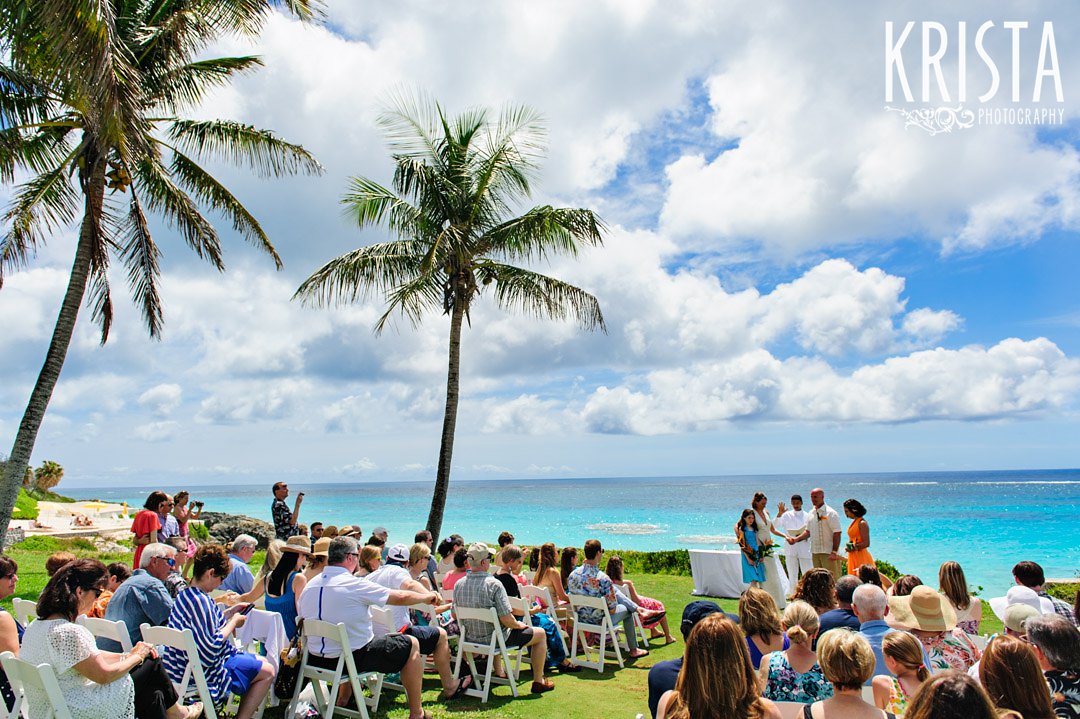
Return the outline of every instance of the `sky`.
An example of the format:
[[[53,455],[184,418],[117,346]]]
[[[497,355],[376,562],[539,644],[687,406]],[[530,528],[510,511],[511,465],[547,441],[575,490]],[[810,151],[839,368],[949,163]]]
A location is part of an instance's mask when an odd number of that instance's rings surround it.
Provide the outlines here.
[[[374,335],[382,301],[316,310],[290,300],[299,283],[331,257],[388,237],[381,229],[358,230],[339,205],[350,177],[365,176],[389,185],[393,164],[376,121],[391,94],[404,87],[426,91],[450,111],[525,103],[545,115],[549,150],[529,203],[592,208],[609,226],[603,247],[532,267],[573,283],[599,298],[609,332],[504,314],[482,295],[463,338],[461,392],[453,477],[475,479],[1057,468],[1080,467],[1080,305],[1074,277],[1080,258],[1080,123],[1080,10],[1072,2],[953,3],[749,3],[636,1],[455,3],[330,0],[326,24],[316,28],[276,14],[256,41],[229,40],[213,54],[259,54],[266,67],[213,94],[192,116],[234,119],[271,130],[311,151],[327,169],[323,176],[270,181],[224,165],[213,169],[261,221],[286,264],[282,271],[215,217],[226,243],[224,275],[206,266],[161,222],[153,227],[163,258],[164,336],[150,340],[116,273],[116,323],[104,347],[84,310],[32,459],[59,461],[70,485],[144,486],[162,480],[200,484],[261,482],[294,476],[320,482],[433,479],[445,396],[448,320],[434,313],[415,330],[406,320]],[[56,234],[24,270],[7,274],[0,295],[0,452],[9,448],[49,339],[73,255],[74,230]]]

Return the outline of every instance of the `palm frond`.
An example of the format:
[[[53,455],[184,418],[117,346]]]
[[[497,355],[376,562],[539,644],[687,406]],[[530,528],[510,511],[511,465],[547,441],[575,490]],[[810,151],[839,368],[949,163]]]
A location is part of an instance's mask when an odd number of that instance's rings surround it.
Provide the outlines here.
[[[511,219],[487,231],[478,244],[477,253],[484,255],[493,255],[517,261],[543,260],[553,253],[575,256],[583,246],[598,246],[602,244],[603,222],[590,210],[571,208],[553,208],[549,206],[539,206],[531,209],[523,215]]]
[[[322,165],[301,146],[284,141],[269,132],[236,122],[216,120],[209,121],[177,120],[170,124],[168,135],[177,144],[200,158],[217,157],[239,165],[246,165],[257,174],[264,177],[288,175],[300,172],[311,175],[319,175],[324,171]]]
[[[169,70],[157,77],[147,76],[148,93],[158,104],[172,112],[196,106],[203,100],[206,92],[213,88],[227,85],[234,75],[251,71],[263,65],[261,59],[256,56],[244,56],[209,59],[186,64]]]
[[[388,294],[387,308],[377,322],[374,329],[376,334],[381,333],[386,327],[394,313],[398,312],[409,320],[413,327],[419,326],[425,313],[431,310],[442,309],[444,305],[444,287],[433,275],[418,275],[413,280],[401,284]]]
[[[585,329],[607,331],[598,300],[592,295],[577,287],[551,277],[513,266],[492,262],[486,262],[477,266],[475,272],[482,286],[494,282],[496,302],[504,309],[516,310],[535,317],[563,320],[571,317]]]
[[[24,265],[29,255],[36,252],[38,246],[44,244],[47,234],[74,221],[79,205],[79,194],[69,181],[69,165],[78,150],[73,150],[65,159],[51,170],[40,174],[17,188],[10,205],[2,217],[8,229],[0,243],[0,274],[7,268],[17,268]]]
[[[354,220],[360,228],[384,223],[394,233],[402,237],[415,236],[423,232],[423,218],[417,208],[390,190],[371,180],[361,177],[350,178],[349,191],[344,195],[341,201],[347,215]]]
[[[377,119],[377,123],[383,132],[392,155],[398,157],[425,158],[434,163],[439,159],[441,107],[430,95],[418,87],[408,86],[399,86],[390,91],[383,102],[384,109]]]
[[[9,128],[30,125],[45,121],[56,114],[58,105],[50,87],[31,74],[10,66],[0,64],[0,127]]]
[[[277,269],[282,269],[283,263],[275,248],[257,220],[233,194],[198,164],[174,148],[172,153],[171,170],[181,187],[193,194],[202,203],[218,211],[231,220],[234,229],[254,245],[262,249],[273,258]]]
[[[110,332],[113,319],[113,305],[106,267],[92,268],[90,272],[87,303],[91,310],[91,320],[100,327],[100,342],[103,346],[107,341]]]
[[[415,280],[421,275],[418,244],[410,240],[400,240],[367,246],[342,255],[325,264],[303,282],[294,295],[293,299],[300,299],[305,305],[318,306],[353,303],[365,299],[371,294],[387,291]]]
[[[128,210],[120,224],[120,257],[127,270],[128,282],[151,337],[159,338],[164,320],[162,304],[158,290],[158,280],[160,276],[159,259],[160,253],[152,237],[147,220],[136,191],[132,187]]]
[[[131,168],[135,185],[146,199],[146,206],[153,211],[161,213],[170,225],[179,231],[184,240],[199,257],[208,261],[219,271],[224,271],[220,240],[214,227],[203,217],[194,201],[180,188],[174,184],[165,168],[154,158],[146,158]]]
[[[37,174],[45,173],[62,164],[72,152],[72,146],[67,138],[74,126],[59,124],[41,127],[29,131],[18,128],[8,128],[0,131],[0,182],[13,183],[17,171],[22,170]]]

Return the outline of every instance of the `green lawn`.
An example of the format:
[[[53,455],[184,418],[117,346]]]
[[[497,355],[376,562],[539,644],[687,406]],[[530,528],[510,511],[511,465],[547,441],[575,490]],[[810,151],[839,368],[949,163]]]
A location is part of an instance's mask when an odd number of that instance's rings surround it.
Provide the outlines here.
[[[654,642],[651,655],[619,670],[606,669],[603,675],[588,669],[577,674],[553,675],[557,690],[535,697],[528,694],[529,682],[519,684],[520,698],[513,700],[506,686],[496,686],[487,704],[482,706],[476,698],[467,698],[445,703],[437,700],[441,689],[435,676],[430,674],[425,680],[424,707],[436,717],[448,717],[461,714],[479,718],[566,719],[605,717],[633,717],[639,712],[647,714],[647,670],[655,662],[680,656],[683,648],[682,641],[662,648],[659,640]],[[87,539],[64,540],[38,537],[16,545],[7,553],[19,563],[19,581],[16,596],[36,600],[46,581],[44,562],[49,553],[63,549],[81,556],[96,557],[107,563],[115,561],[130,561],[130,554],[100,555]],[[640,593],[661,600],[666,605],[673,634],[677,636],[679,619],[686,604],[695,599],[690,593],[693,586],[692,577],[685,576],[629,574]],[[384,695],[378,716],[400,719],[408,716],[404,696],[388,691]],[[1001,623],[984,602],[981,631],[986,634],[1002,630]],[[736,613],[737,600],[722,599],[717,601],[724,610]],[[266,712],[267,719],[282,719],[283,709]],[[250,562],[254,568],[262,564],[261,553]],[[10,600],[4,600],[4,607],[10,609]]]

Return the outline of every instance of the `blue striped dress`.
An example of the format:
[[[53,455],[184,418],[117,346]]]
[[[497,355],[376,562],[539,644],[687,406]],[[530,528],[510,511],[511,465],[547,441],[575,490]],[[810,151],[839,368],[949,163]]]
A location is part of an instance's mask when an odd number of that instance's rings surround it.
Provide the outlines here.
[[[178,630],[191,629],[208,686],[215,704],[221,704],[228,697],[230,678],[224,663],[239,650],[221,633],[226,621],[220,608],[202,591],[193,586],[181,591],[174,600],[167,626]],[[166,646],[163,656],[164,665],[171,680],[175,683],[181,680],[187,667],[187,653]]]

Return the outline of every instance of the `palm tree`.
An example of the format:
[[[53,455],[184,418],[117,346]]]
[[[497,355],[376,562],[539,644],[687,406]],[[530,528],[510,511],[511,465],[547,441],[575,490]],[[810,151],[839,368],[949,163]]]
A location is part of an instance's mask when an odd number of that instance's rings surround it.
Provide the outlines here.
[[[49,491],[61,482],[64,474],[64,469],[58,462],[45,460],[42,464],[34,473],[34,489],[42,496],[46,496]]]
[[[516,217],[512,209],[530,196],[530,182],[546,144],[542,121],[534,109],[508,105],[495,120],[486,109],[471,109],[452,119],[431,99],[401,95],[380,118],[396,165],[392,191],[363,176],[354,178],[342,202],[359,226],[383,225],[396,239],[354,250],[328,262],[302,283],[295,296],[313,305],[356,302],[378,292],[386,297],[387,307],[374,329],[381,333],[393,313],[399,312],[417,326],[429,310],[440,310],[450,318],[446,401],[436,480],[426,528],[438,539],[447,495],[459,397],[459,379],[462,321],[469,320],[472,303],[489,285],[500,308],[561,320],[571,316],[584,328],[606,330],[598,300],[585,291],[562,281],[508,263],[545,259],[554,254],[576,255],[581,247],[602,245],[603,224],[591,210],[537,206]]]
[[[158,288],[160,252],[151,234],[147,212],[158,213],[198,255],[219,270],[224,270],[219,234],[203,213],[204,206],[222,214],[237,232],[271,256],[279,269],[282,261],[257,220],[241,202],[200,164],[211,158],[245,165],[262,177],[321,172],[321,166],[300,146],[283,141],[267,131],[231,121],[196,121],[182,118],[184,112],[198,105],[205,92],[261,65],[255,56],[193,60],[213,41],[229,33],[256,33],[272,6],[268,0],[15,0],[0,9],[0,40],[9,62],[0,66],[0,181],[12,182],[18,172],[30,178],[15,188],[0,242],[0,286],[5,270],[22,267],[51,233],[72,224],[81,213],[80,230],[70,278],[46,356],[20,424],[0,483],[0,537],[4,533],[51,395],[61,373],[80,308],[89,287],[93,319],[100,325],[102,344],[107,340],[113,314],[107,267],[114,258],[120,262],[151,337],[159,338],[164,318]],[[293,0],[288,5],[302,18],[313,18],[321,7],[320,0]]]

